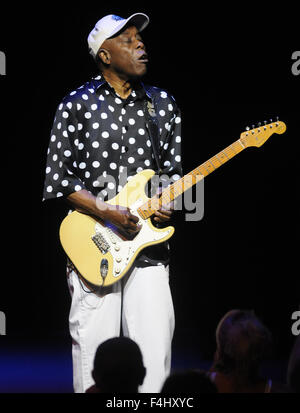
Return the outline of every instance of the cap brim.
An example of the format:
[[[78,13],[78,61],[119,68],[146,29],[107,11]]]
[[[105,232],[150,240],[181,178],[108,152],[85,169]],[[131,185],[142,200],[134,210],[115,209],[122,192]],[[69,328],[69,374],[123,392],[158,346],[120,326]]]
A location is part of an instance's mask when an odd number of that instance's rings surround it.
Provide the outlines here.
[[[117,26],[109,38],[116,36],[119,32],[121,32],[124,27],[129,25],[130,24],[136,27],[138,30],[140,32],[146,28],[149,23],[149,18],[146,14],[142,13],[136,13],[132,15],[129,18],[124,21],[121,22],[119,26]]]

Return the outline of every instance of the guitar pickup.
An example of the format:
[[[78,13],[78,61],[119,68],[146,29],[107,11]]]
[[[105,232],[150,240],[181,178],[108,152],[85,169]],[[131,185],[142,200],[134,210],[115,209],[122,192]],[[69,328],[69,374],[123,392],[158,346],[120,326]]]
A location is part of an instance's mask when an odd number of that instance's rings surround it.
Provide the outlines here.
[[[109,251],[110,247],[110,246],[103,236],[102,234],[98,233],[91,238],[100,251],[104,254],[105,254]]]

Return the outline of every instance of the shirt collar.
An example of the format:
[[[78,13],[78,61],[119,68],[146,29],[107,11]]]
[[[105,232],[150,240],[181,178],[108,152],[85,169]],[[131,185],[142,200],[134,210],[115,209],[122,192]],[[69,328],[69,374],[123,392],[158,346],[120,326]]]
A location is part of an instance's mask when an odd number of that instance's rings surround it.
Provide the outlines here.
[[[137,89],[133,91],[136,93],[137,99],[140,98],[142,98],[146,95],[151,101],[153,98],[153,96],[151,92],[151,88],[149,88],[142,82],[140,82],[141,88],[137,88]],[[99,74],[98,76],[92,78],[92,79],[94,86],[95,91],[98,91],[98,89],[105,85],[106,85],[111,88],[111,87],[106,80],[103,75]]]

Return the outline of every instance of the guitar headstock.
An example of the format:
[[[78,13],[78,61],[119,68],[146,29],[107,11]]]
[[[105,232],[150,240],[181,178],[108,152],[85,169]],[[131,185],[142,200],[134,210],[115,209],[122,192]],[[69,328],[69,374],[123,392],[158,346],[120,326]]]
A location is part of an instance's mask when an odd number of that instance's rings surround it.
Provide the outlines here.
[[[278,134],[283,134],[286,130],[286,126],[284,122],[277,120],[276,122],[272,122],[272,118],[269,123],[264,122],[264,126],[260,124],[262,123],[258,123],[258,125],[255,129],[255,125],[251,125],[253,129],[247,128],[247,130],[240,135],[240,139],[242,143],[245,147],[254,146],[259,147],[265,143],[269,137],[275,133]]]

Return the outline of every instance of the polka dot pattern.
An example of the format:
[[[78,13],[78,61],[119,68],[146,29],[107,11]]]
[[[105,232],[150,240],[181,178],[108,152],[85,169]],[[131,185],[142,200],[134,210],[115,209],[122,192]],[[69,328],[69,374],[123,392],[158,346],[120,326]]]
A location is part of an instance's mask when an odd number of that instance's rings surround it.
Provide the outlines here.
[[[145,100],[150,100],[149,92],[142,87],[132,91],[131,95],[125,100],[121,99],[102,77],[98,76],[65,97],[58,107],[50,137],[45,174],[44,199],[66,197],[73,192],[85,189],[104,200],[109,200],[122,188],[131,177],[145,169],[156,169],[151,140],[148,131],[144,112]],[[156,107],[156,113],[160,133],[159,140],[161,166],[163,174],[176,178],[182,176],[181,163],[181,115],[174,99],[167,92],[157,88],[151,88],[151,96],[155,95]]]

